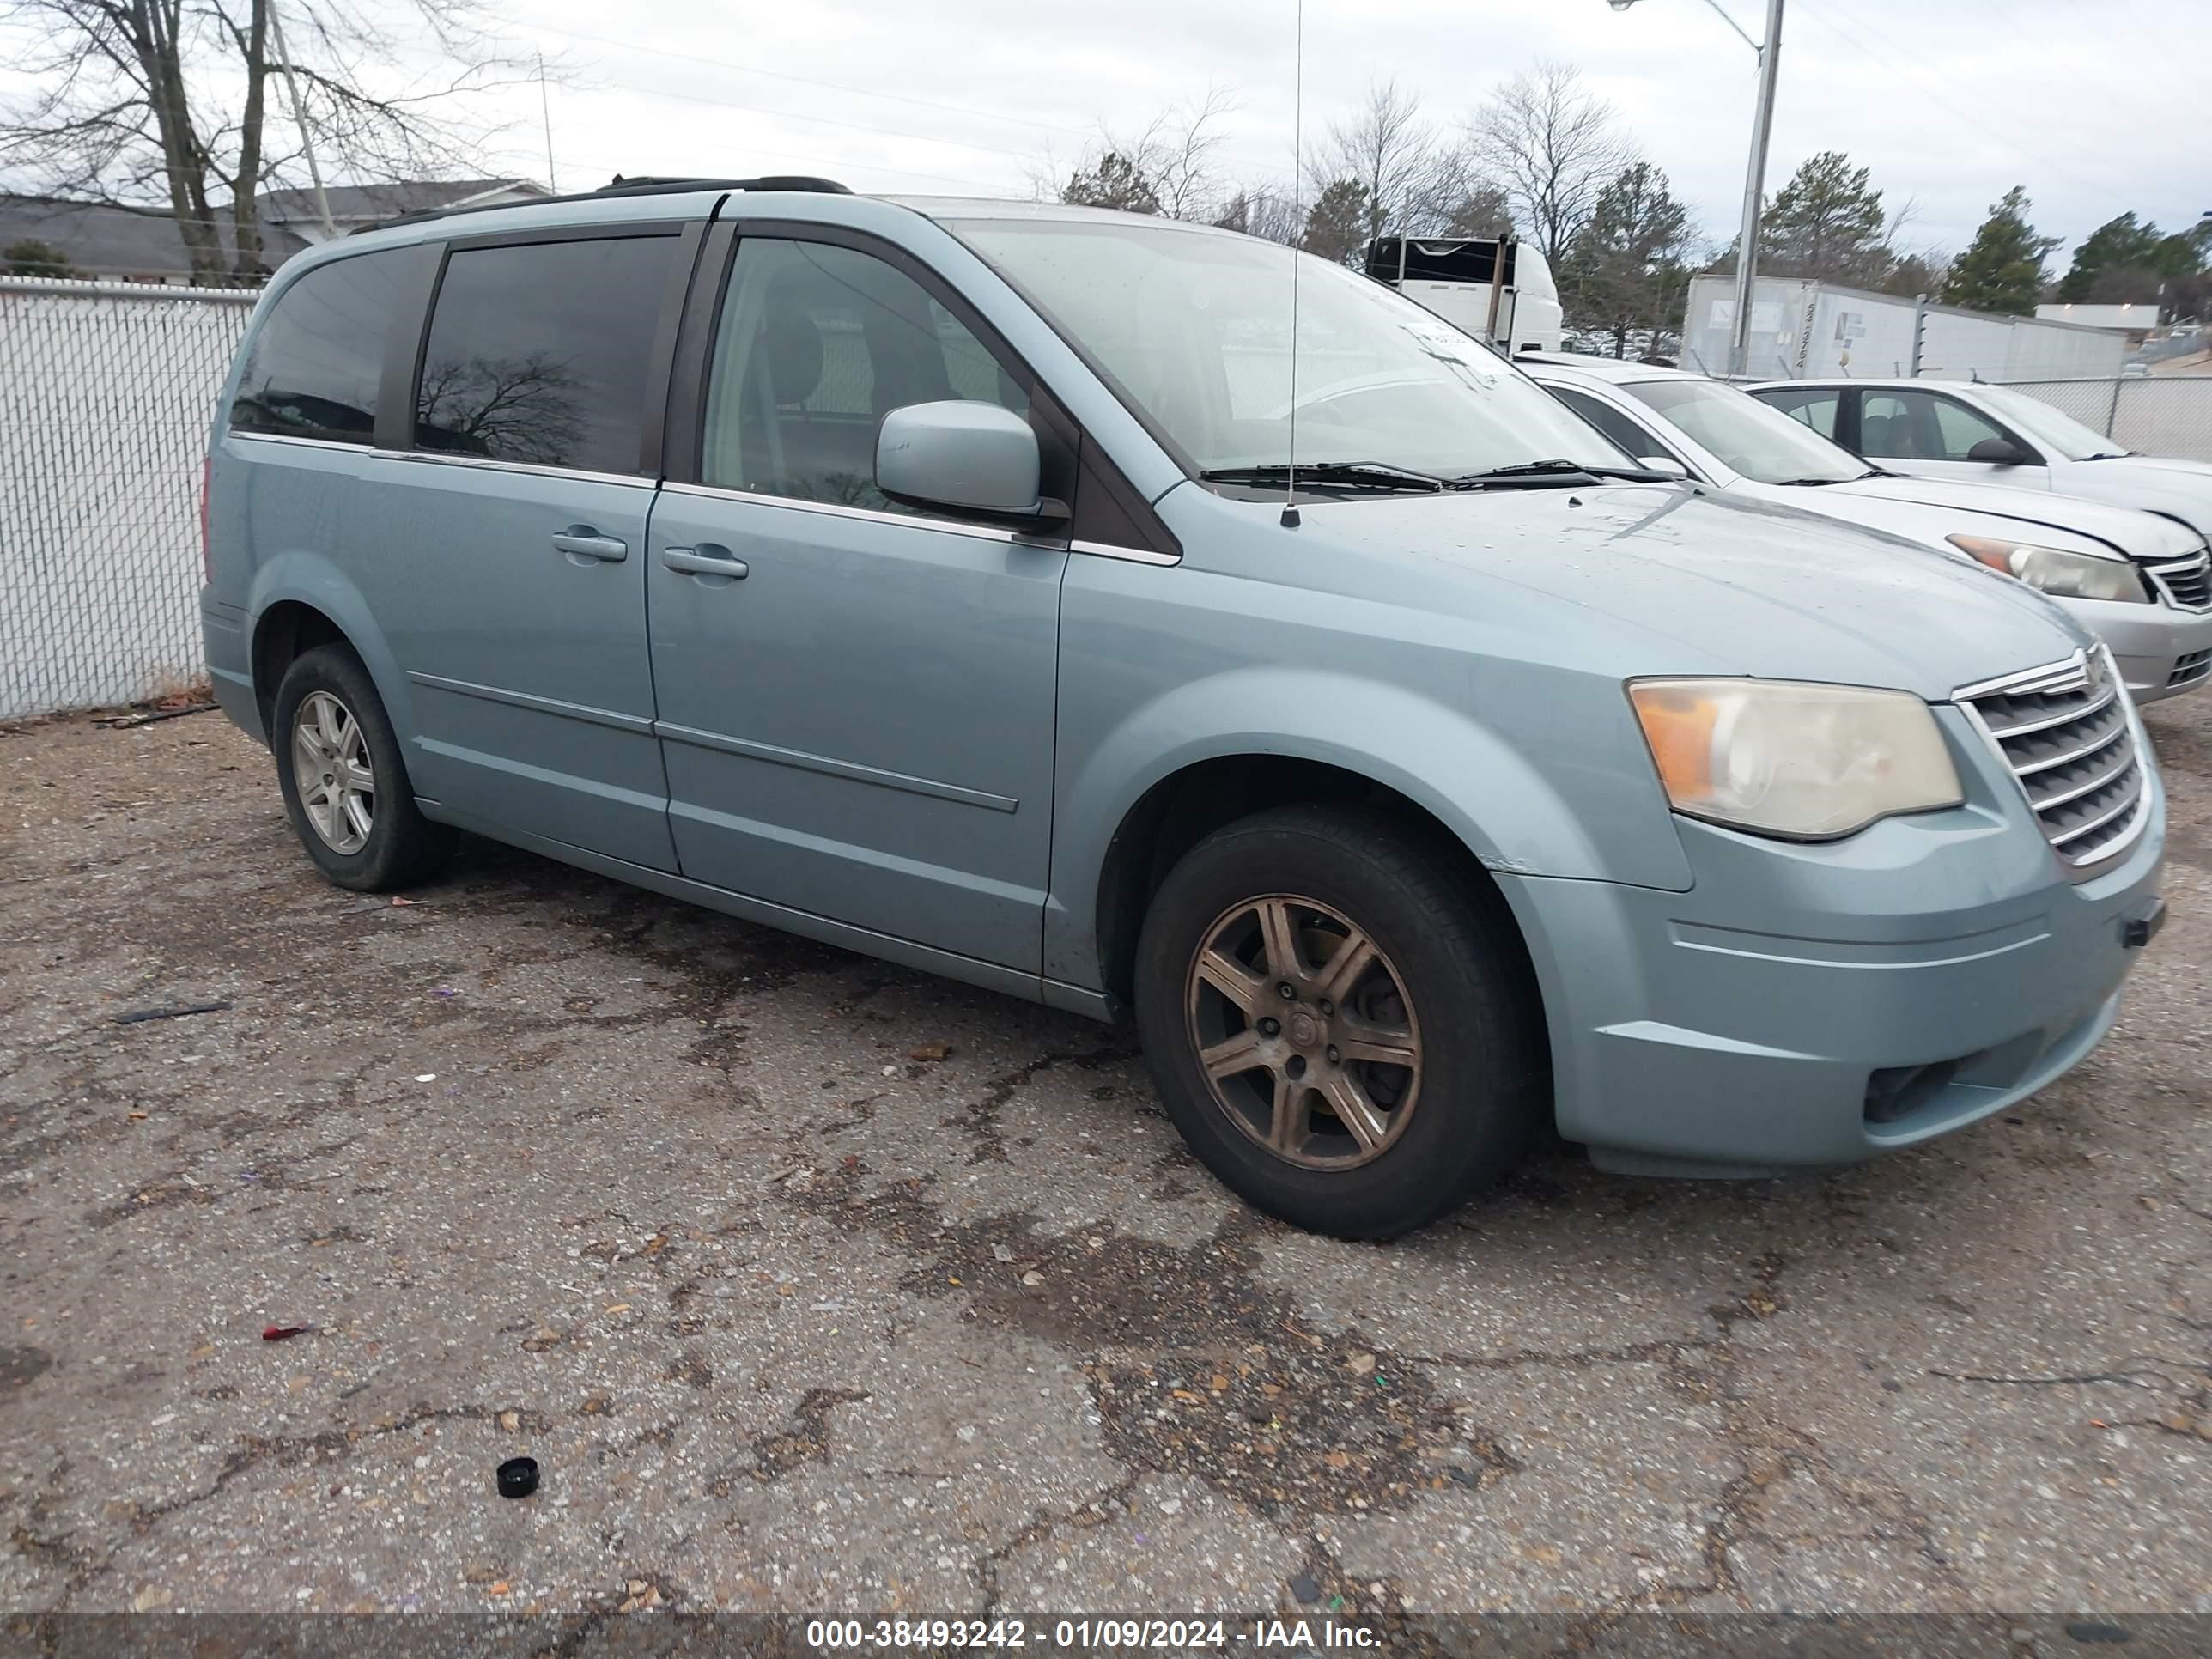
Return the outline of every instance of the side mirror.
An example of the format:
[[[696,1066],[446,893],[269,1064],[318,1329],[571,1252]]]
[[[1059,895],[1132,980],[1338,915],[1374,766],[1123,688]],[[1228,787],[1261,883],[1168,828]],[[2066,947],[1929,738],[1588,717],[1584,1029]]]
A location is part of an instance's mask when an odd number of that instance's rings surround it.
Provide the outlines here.
[[[1655,455],[1638,458],[1636,465],[1651,471],[1665,474],[1669,477],[1686,479],[1691,476],[1687,468],[1680,462],[1670,457]]]
[[[902,406],[885,416],[878,433],[875,459],[876,485],[885,495],[905,504],[1016,517],[1048,517],[1058,505],[1040,500],[1040,453],[1036,434],[1024,419],[994,404],[969,401],[939,401]]]
[[[2029,465],[2029,457],[2011,440],[2002,437],[1991,437],[1976,442],[1967,452],[1966,460],[2005,466]]]

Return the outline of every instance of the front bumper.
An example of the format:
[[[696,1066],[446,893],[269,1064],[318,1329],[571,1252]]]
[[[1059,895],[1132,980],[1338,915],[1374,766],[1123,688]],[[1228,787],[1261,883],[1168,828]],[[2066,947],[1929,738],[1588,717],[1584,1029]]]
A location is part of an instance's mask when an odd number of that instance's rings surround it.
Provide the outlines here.
[[[1847,1164],[1962,1127],[2036,1092],[2086,1056],[2112,1024],[2133,958],[2125,926],[2154,910],[2164,848],[2164,792],[2151,768],[2150,824],[2122,863],[2087,883],[2069,883],[2020,802],[1976,778],[1963,807],[1887,821],[1839,843],[1791,845],[1680,820],[1695,881],[1686,893],[1598,882],[1500,876],[1531,945],[1550,1021],[1559,1129],[1602,1167],[1640,1173],[1745,1175]]]
[[[2186,611],[2163,601],[2149,604],[2068,599],[2057,601],[2109,647],[2136,702],[2140,704],[2170,697],[2212,683],[2212,613]]]

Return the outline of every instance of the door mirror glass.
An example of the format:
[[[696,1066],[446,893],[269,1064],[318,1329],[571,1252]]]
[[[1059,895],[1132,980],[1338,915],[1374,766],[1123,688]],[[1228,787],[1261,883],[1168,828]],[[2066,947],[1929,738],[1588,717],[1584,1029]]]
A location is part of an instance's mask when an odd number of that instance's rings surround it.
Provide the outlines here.
[[[887,497],[908,505],[1018,516],[1040,516],[1040,452],[1036,434],[1026,419],[995,404],[946,399],[892,409],[883,419],[877,438],[875,461],[876,486]]]
[[[1686,467],[1670,456],[1640,456],[1636,462],[1638,466],[1652,471],[1664,474],[1669,477],[1686,478],[1690,476]]]
[[[2007,466],[2027,465],[2027,458],[2015,443],[2007,438],[1997,436],[1982,439],[1973,443],[1967,451],[1966,458],[1969,461]]]

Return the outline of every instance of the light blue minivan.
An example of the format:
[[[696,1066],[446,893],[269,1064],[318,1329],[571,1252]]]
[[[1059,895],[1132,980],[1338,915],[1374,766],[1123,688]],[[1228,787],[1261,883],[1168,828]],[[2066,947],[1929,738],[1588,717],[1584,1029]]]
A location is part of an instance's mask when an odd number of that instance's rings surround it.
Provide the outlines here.
[[[1379,1237],[1432,1219],[1510,1169],[1545,1121],[1610,1170],[1731,1175],[1844,1163],[1962,1127],[2035,1091],[2081,1058],[2112,1025],[2131,959],[2159,926],[2164,799],[2146,736],[2103,648],[2021,583],[1781,506],[1726,502],[1638,467],[1503,360],[1412,302],[1341,268],[1231,232],[1060,206],[861,198],[818,179],[683,180],[397,222],[295,258],[262,296],[210,437],[204,635],[223,707],[273,750],[287,810],[306,851],[334,882],[377,890],[423,878],[459,828],[738,915],[1103,1019],[1133,1012],[1166,1108],[1200,1158],[1249,1201],[1307,1227]]]

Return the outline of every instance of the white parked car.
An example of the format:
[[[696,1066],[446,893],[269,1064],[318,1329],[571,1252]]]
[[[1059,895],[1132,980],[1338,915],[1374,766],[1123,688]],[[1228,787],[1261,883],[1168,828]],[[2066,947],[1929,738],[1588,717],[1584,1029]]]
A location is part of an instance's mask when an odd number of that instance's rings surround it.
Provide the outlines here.
[[[2024,391],[2002,386],[1907,380],[1778,382],[1746,387],[1751,393],[1880,466],[1913,474],[2050,491],[2164,514],[2190,525],[2202,537],[2212,539],[2212,465],[2182,459],[2139,455]]]
[[[1971,558],[2043,590],[2107,643],[2138,702],[2171,696],[2212,681],[2212,560],[2202,534],[2174,519],[2050,493],[1888,473],[1759,400],[1717,380],[1663,368],[1558,354],[1519,360],[1538,382],[1644,465],[1680,466],[1694,482],[1737,498],[1761,499],[1902,537],[1938,551]]]

